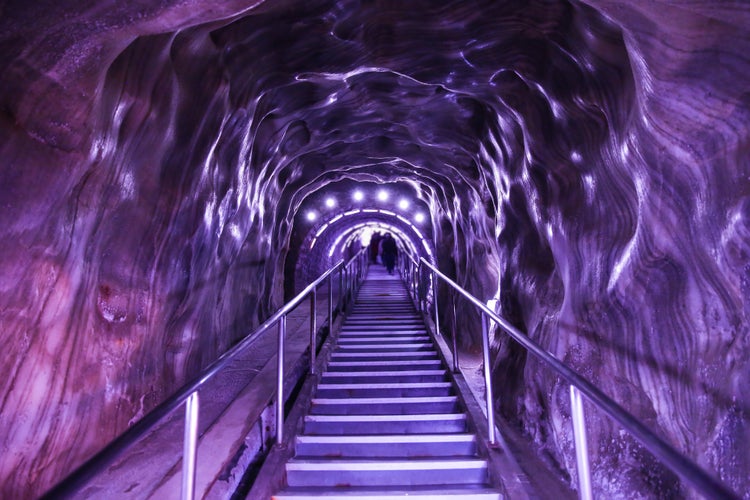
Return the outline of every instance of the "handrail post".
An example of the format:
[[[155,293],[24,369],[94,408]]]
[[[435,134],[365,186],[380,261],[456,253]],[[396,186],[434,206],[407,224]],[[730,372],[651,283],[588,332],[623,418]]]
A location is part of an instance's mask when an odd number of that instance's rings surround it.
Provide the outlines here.
[[[344,302],[344,274],[345,270],[344,266],[339,268],[339,291],[337,304],[339,308],[339,311],[343,310]]]
[[[349,304],[353,297],[354,270],[354,265],[347,266],[347,304]]]
[[[183,451],[182,482],[182,489],[181,496],[182,500],[193,500],[195,493],[196,463],[197,457],[198,424],[199,414],[199,397],[197,389],[188,398],[185,403],[185,417]]]
[[[452,334],[453,356],[453,369],[454,373],[460,373],[459,358],[458,346],[457,339],[457,330],[456,307],[456,303],[455,292],[451,291],[450,295],[451,299],[452,311],[453,315],[452,324]]]
[[[422,266],[420,261],[417,266],[416,274],[417,276],[417,292],[416,290],[418,301],[418,309],[420,313],[424,313],[423,300],[421,289],[421,278],[422,274],[421,272]]]
[[[419,264],[415,263],[413,267],[413,281],[414,299],[415,305],[418,311],[420,310],[419,286],[418,282],[418,278]]]
[[[413,301],[415,301],[416,296],[414,274],[415,276],[414,270],[416,266],[416,264],[412,262],[410,262],[409,268],[410,290],[411,296]]]
[[[580,392],[574,385],[570,385],[571,410],[578,475],[579,491],[579,498],[586,500],[590,500],[593,498],[592,494],[586,434],[585,427],[585,420],[582,396]]]
[[[349,307],[348,306],[350,299],[350,286],[351,270],[350,266],[345,266],[344,271],[344,275],[345,303],[345,307]]]
[[[482,336],[483,350],[484,372],[486,394],[488,433],[488,438],[490,445],[494,445],[496,441],[495,436],[494,413],[493,390],[492,392],[491,373],[490,348],[489,339],[489,317],[483,312],[481,313],[482,323]]]
[[[317,330],[317,295],[316,290],[314,287],[311,292],[310,309],[310,357],[310,373],[315,375],[315,368],[317,344],[316,338]]]
[[[420,305],[419,304],[418,275],[419,264],[414,263],[412,267],[412,278],[413,298],[416,306],[419,310]]]
[[[276,406],[276,443],[280,445],[283,441],[284,404],[283,396],[284,380],[284,347],[286,331],[286,315],[282,315],[279,320],[278,335],[277,370],[277,383]]]
[[[438,292],[437,273],[434,272],[432,273],[433,297],[434,312],[435,320],[434,318],[435,328],[435,334],[440,335],[439,313],[438,306]]]
[[[352,270],[351,266],[347,266],[345,270],[346,288],[346,299],[347,305],[348,305],[351,299],[351,288],[352,274]]]
[[[333,284],[333,274],[328,276],[328,334],[331,335],[333,328],[333,292],[332,288]]]

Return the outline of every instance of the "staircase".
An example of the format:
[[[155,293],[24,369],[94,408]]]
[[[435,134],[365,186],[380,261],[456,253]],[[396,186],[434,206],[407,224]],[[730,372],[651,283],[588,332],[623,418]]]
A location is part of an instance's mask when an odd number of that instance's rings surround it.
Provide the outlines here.
[[[500,499],[500,493],[488,485],[487,461],[477,456],[476,436],[467,429],[467,416],[462,410],[452,384],[421,319],[411,302],[404,284],[394,275],[388,275],[381,266],[371,266],[351,313],[346,319],[326,371],[322,375],[304,422],[303,432],[295,438],[295,456],[286,463],[287,487],[273,498],[295,500],[319,498],[372,499],[408,498],[437,499]]]

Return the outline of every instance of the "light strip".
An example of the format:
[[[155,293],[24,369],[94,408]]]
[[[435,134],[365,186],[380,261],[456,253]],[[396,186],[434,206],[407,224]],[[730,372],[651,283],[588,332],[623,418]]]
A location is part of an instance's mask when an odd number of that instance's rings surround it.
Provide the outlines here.
[[[324,224],[316,231],[315,236],[312,240],[309,248],[312,250],[323,233],[331,227],[336,222],[346,217],[366,213],[377,213],[395,218],[409,226],[421,242],[430,260],[434,262],[434,257],[428,241],[417,227],[410,221],[401,215],[389,210],[381,209],[355,209],[342,213],[338,214]],[[375,221],[359,223],[346,230],[340,235],[336,239],[329,252],[329,257],[331,257],[340,243],[344,236],[351,234],[352,231],[366,226],[377,227],[387,230],[391,230],[395,233],[400,234],[404,242],[408,242],[409,249],[415,254],[417,253],[412,242],[412,238],[408,237],[401,229],[385,222]]]
[[[350,242],[358,236],[359,230],[368,227],[379,229],[392,232],[398,235],[407,246],[412,254],[417,254],[416,250],[410,238],[399,228],[390,224],[382,222],[366,222],[357,224],[349,228],[337,237],[328,253],[328,257],[331,258],[339,247],[345,236],[350,235],[347,239],[342,248],[346,248]],[[423,238],[421,241],[427,250],[429,256],[433,257],[426,242]]]

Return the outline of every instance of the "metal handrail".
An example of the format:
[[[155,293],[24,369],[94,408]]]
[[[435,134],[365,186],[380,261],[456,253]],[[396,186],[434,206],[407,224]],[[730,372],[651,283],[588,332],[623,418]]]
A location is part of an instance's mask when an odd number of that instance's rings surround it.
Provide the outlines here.
[[[333,318],[332,297],[332,276],[338,270],[341,274],[359,257],[356,276],[361,280],[363,269],[361,259],[362,251],[346,262],[342,259],[317,278],[254,330],[213,362],[198,375],[128,429],[45,494],[43,498],[58,498],[71,496],[108,466],[129,447],[134,444],[182,404],[186,402],[186,413],[183,452],[183,476],[181,498],[192,499],[194,495],[198,423],[198,390],[232,361],[263,333],[278,322],[280,326],[280,339],[279,344],[282,348],[278,355],[282,374],[278,379],[283,391],[283,349],[282,324],[285,331],[286,315],[294,309],[309,295],[315,296],[314,292],[325,279],[329,279],[328,300],[329,331],[332,327]],[[277,442],[282,434],[283,422],[283,401],[280,401],[280,411],[277,406]],[[311,369],[314,370],[315,334],[311,332]],[[342,286],[339,291],[339,300],[343,299],[345,293]],[[356,279],[346,284],[356,287]],[[311,327],[315,328],[315,323],[311,320]],[[315,309],[314,299],[310,306]]]
[[[416,266],[424,265],[483,312],[483,342],[485,373],[485,383],[489,386],[488,403],[488,424],[492,426],[489,432],[490,442],[494,442],[494,424],[489,423],[493,418],[494,411],[491,400],[491,380],[489,376],[489,356],[488,319],[492,320],[517,342],[569,383],[571,387],[571,399],[579,478],[582,496],[591,498],[583,418],[583,407],[580,395],[584,396],[621,425],[668,468],[679,475],[699,492],[709,498],[722,499],[739,499],[739,496],[672,447],[599,389],[524,334],[439,270],[423,257],[418,263],[409,257]],[[437,296],[435,288],[432,292]]]
[[[299,299],[300,303],[310,292],[312,297],[311,308],[311,362],[310,367],[311,373],[315,373],[316,332],[313,328],[316,308],[314,291],[322,280],[329,277],[329,299],[332,286],[332,273],[339,269],[339,288],[342,305],[350,299],[357,285],[358,279],[361,280],[364,267],[365,248],[363,248],[353,256],[345,263],[341,261],[311,284],[292,301]],[[284,439],[283,427],[284,415],[284,400],[283,396],[284,382],[284,350],[286,330],[286,313],[279,316],[279,324],[277,358],[276,416],[276,444],[282,444]],[[329,330],[332,326],[331,304],[329,301]],[[356,272],[351,272],[351,268],[356,261]],[[292,306],[288,312],[296,306]]]

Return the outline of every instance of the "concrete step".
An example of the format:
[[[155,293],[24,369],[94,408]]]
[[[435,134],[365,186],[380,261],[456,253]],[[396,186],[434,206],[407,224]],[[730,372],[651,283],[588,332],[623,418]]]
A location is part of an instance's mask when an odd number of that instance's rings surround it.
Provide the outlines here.
[[[452,384],[448,382],[419,382],[416,383],[321,383],[317,386],[316,397],[325,398],[382,397],[393,398],[398,397],[414,397],[447,396],[452,395]]]
[[[360,299],[352,307],[351,313],[354,314],[366,313],[380,316],[387,312],[388,313],[398,312],[401,314],[408,314],[418,316],[417,310],[410,304],[404,304],[404,298],[396,298],[392,303],[382,302],[373,300],[371,304],[369,304]]]
[[[441,396],[437,397],[413,397],[391,398],[313,398],[311,401],[310,414],[347,415],[361,414],[368,415],[417,414],[440,413],[454,413],[460,411],[457,396]]]
[[[337,351],[330,354],[333,361],[367,361],[408,360],[416,360],[439,359],[436,350],[413,351],[391,352],[387,353],[379,352],[353,352]]]
[[[406,324],[409,325],[425,325],[421,318],[417,318],[409,316],[405,316],[400,318],[393,315],[384,315],[381,317],[370,317],[364,318],[346,317],[346,326],[357,325],[389,326]]]
[[[322,382],[327,383],[403,383],[426,382],[442,382],[446,381],[446,370],[442,369],[435,370],[397,370],[393,371],[389,370],[371,371],[328,371],[322,374]]]
[[[423,500],[500,500],[504,497],[497,491],[486,488],[469,486],[452,485],[438,489],[426,488],[419,489],[411,488],[407,489],[395,487],[389,488],[339,488],[335,489],[319,488],[288,488],[282,492],[273,496],[273,500],[317,500],[321,499],[332,500],[401,500],[405,498]]]
[[[339,338],[351,337],[386,336],[411,335],[416,335],[425,334],[427,330],[423,327],[417,328],[403,328],[382,330],[376,329],[368,329],[356,328],[342,329],[340,333]]]
[[[407,311],[397,312],[381,308],[372,312],[362,312],[355,310],[347,317],[347,321],[377,321],[382,320],[403,319],[417,321],[423,319],[414,311]]]
[[[408,309],[394,308],[387,306],[378,306],[370,308],[362,305],[355,305],[347,316],[345,321],[356,319],[363,321],[371,321],[379,319],[396,319],[405,318],[417,321],[424,317],[416,309],[412,308]]]
[[[311,435],[345,435],[349,434],[362,435],[404,434],[431,433],[466,433],[466,415],[462,413],[447,413],[442,414],[380,415],[307,415],[304,420],[304,434]]]
[[[368,290],[360,290],[359,295],[357,297],[357,303],[378,303],[402,305],[408,300],[409,295],[402,289],[385,290],[381,292],[372,292]]]
[[[403,296],[401,297],[397,297],[392,300],[384,301],[371,300],[367,301],[363,298],[359,298],[354,304],[352,309],[353,311],[366,310],[372,310],[378,313],[385,309],[390,310],[396,310],[410,312],[416,312],[416,308]]]
[[[434,350],[434,345],[430,342],[423,342],[419,343],[390,343],[386,344],[376,343],[371,344],[367,343],[350,344],[350,343],[339,344],[336,349],[340,352],[362,352],[377,351],[385,353],[385,352],[400,351],[423,351]]]
[[[421,320],[416,321],[406,320],[402,321],[396,320],[382,320],[378,321],[349,321],[343,326],[342,331],[357,329],[363,330],[382,331],[388,331],[398,329],[424,329],[424,322]]]
[[[292,487],[336,487],[367,486],[371,487],[390,486],[408,486],[472,484],[483,484],[487,478],[487,462],[480,459],[448,459],[368,460],[301,460],[293,459],[287,463],[287,484]]]
[[[295,438],[295,449],[297,458],[323,457],[398,458],[419,458],[442,457],[475,456],[476,452],[476,437],[472,434],[464,433],[460,434],[413,434],[357,435],[300,435]]]
[[[328,365],[328,372],[337,371],[373,371],[382,369],[394,371],[399,370],[430,369],[437,369],[442,367],[442,361],[436,358],[434,359],[426,359],[408,360],[399,359],[368,361],[330,361]]]
[[[430,337],[426,335],[414,334],[403,334],[401,335],[389,335],[385,336],[367,335],[363,336],[353,335],[343,335],[338,338],[338,344],[376,343],[392,343],[407,342],[411,343],[418,342],[422,343],[431,341]]]

